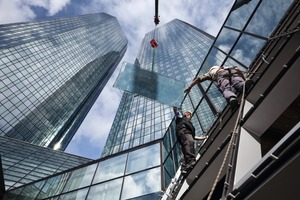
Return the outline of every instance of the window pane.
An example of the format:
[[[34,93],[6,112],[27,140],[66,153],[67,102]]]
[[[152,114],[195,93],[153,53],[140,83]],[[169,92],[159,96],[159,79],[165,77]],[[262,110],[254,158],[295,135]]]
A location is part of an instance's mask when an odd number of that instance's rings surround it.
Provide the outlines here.
[[[90,191],[88,195],[87,200],[112,200],[119,199],[121,189],[122,181],[123,179],[121,178],[119,179],[118,179],[101,184],[91,187]]]
[[[122,192],[122,198],[120,199],[127,199],[156,192],[161,191],[161,183],[160,185],[161,180],[160,171],[160,167],[154,169],[146,171],[136,174],[125,177],[124,184]]]
[[[22,198],[23,199],[25,200],[34,199],[39,192],[42,186],[44,185],[45,181],[40,181],[42,182],[38,182],[32,185],[29,185],[25,187],[21,194]]]
[[[184,82],[171,78],[161,75],[155,72],[139,68],[132,64],[126,63],[122,66],[121,71],[114,85],[116,87],[122,90],[132,93],[141,95],[148,98],[156,100],[164,104],[175,106],[179,106],[184,96],[183,89],[184,91],[185,86]]]
[[[63,200],[81,200],[85,199],[86,196],[88,191],[88,188],[85,189],[73,192],[60,196],[60,198],[58,199]]]
[[[97,164],[94,164],[83,168],[81,168],[72,172],[71,176],[66,185],[64,189],[64,193],[65,192],[83,187],[90,185],[91,181],[96,169]]]
[[[247,67],[249,67],[253,59],[257,56],[257,52],[261,49],[266,42],[266,41],[247,35],[243,34],[234,48],[231,54],[231,56],[235,58],[237,60],[242,63]]]
[[[66,181],[68,178],[70,174],[71,173],[67,173],[57,176],[53,177],[47,180],[44,186],[40,192],[38,196],[38,199],[46,198],[47,197],[51,197],[51,196],[59,194],[62,190]]]
[[[126,154],[113,158],[109,159],[99,163],[99,166],[96,173],[93,183],[96,183],[114,178],[124,175],[126,159],[127,158],[127,154]]]
[[[274,29],[278,23],[279,21],[286,12],[287,8],[289,7],[292,2],[292,0],[263,0],[258,9],[248,25],[246,29],[246,32],[250,32],[256,34],[266,37],[268,37]],[[263,23],[261,23],[261,22],[263,18]]]
[[[149,168],[150,167],[156,166],[160,164],[160,146],[159,144],[155,144],[148,147],[143,148],[133,152],[129,153],[128,158],[128,163],[126,171],[126,174],[131,173],[145,169]]]
[[[234,31],[226,28],[223,28],[217,39],[215,43],[215,46],[219,48],[225,52],[228,53],[231,48],[239,35],[239,32]]]

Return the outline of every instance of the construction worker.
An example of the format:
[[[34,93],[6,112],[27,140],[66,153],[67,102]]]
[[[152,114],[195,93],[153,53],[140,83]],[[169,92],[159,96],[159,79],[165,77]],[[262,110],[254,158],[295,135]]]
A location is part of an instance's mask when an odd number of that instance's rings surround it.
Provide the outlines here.
[[[184,159],[184,163],[182,164],[181,169],[182,173],[186,173],[192,169],[196,162],[195,150],[194,145],[194,139],[202,140],[208,138],[205,136],[201,136],[195,137],[195,129],[191,121],[190,120],[193,114],[189,111],[184,112],[182,116],[182,113],[176,108],[178,107],[173,107],[173,110],[175,114],[176,120],[176,133],[177,139],[181,147]]]
[[[253,84],[253,80],[246,80],[242,71],[237,67],[236,66],[228,67],[212,66],[208,72],[200,76],[193,80],[193,82],[183,91],[186,93],[190,92],[191,88],[196,84],[207,80],[211,80],[215,82],[218,88],[222,91],[223,95],[227,101],[231,106],[232,111],[233,110],[238,106],[238,102],[236,94],[235,95],[234,90],[239,91],[237,92],[242,92],[245,83],[246,92]]]

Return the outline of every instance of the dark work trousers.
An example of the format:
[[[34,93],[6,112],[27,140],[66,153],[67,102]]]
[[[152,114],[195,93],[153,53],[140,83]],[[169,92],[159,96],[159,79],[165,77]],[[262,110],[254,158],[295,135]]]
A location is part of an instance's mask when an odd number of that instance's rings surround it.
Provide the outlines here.
[[[189,165],[192,162],[196,160],[195,155],[194,143],[194,139],[191,133],[192,132],[185,128],[182,128],[179,132],[178,139],[181,146],[182,152],[184,156],[185,165]]]
[[[220,75],[217,81],[218,86],[219,88],[223,93],[224,98],[228,100],[232,97],[237,97],[235,93],[234,94],[233,89],[239,92],[242,92],[245,81],[244,80],[242,77],[233,75],[234,76],[229,77],[229,73],[228,70],[222,70],[222,71],[217,73]]]

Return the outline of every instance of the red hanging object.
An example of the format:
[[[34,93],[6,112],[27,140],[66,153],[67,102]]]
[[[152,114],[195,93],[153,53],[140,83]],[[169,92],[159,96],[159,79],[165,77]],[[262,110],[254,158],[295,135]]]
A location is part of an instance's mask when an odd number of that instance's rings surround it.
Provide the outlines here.
[[[155,39],[152,39],[150,42],[151,47],[153,48],[157,48],[159,46]]]
[[[160,21],[158,18],[159,17],[155,17],[154,21],[155,25],[158,25]]]

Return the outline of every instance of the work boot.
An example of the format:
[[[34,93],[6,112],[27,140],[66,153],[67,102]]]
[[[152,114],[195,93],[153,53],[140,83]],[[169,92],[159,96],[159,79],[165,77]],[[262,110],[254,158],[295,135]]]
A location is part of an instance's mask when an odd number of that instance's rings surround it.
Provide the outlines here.
[[[231,111],[233,112],[238,106],[238,102],[237,98],[233,97],[230,97],[229,102],[229,103],[231,107]]]
[[[245,81],[245,92],[247,92],[251,87],[254,83],[254,81],[250,79],[249,79]]]

